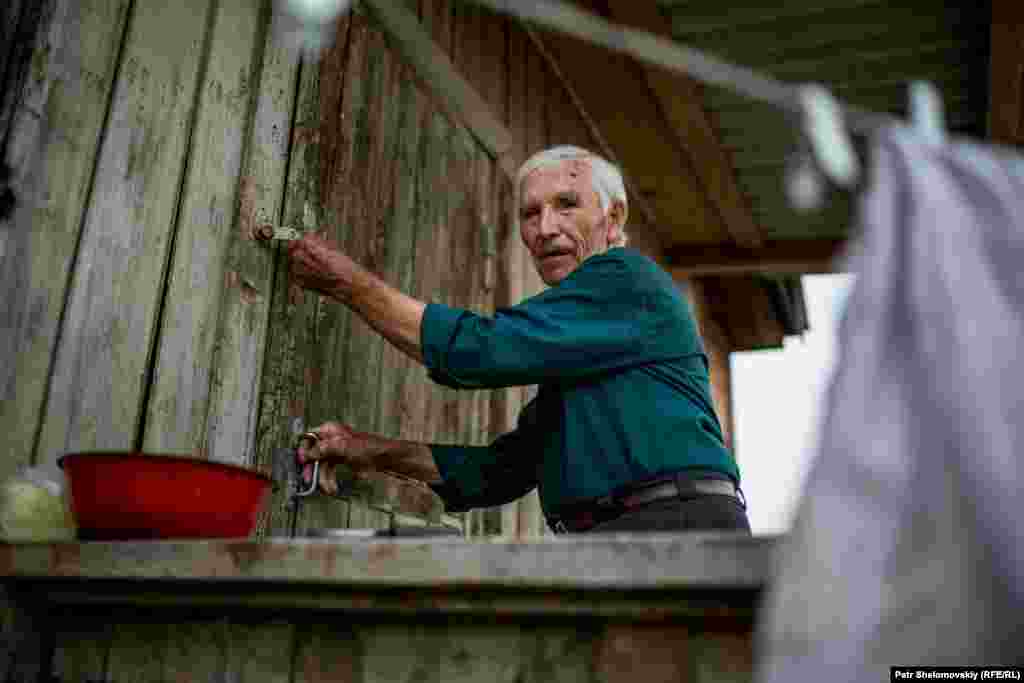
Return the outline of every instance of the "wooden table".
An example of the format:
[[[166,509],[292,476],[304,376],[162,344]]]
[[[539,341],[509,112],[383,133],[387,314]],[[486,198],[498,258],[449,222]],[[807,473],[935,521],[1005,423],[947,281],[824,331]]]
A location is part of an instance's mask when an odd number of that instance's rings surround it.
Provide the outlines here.
[[[757,600],[769,574],[775,539],[696,534],[557,537],[533,542],[467,541],[463,539],[208,541],[0,545],[0,570],[6,597],[0,680],[81,682],[237,681],[246,683],[353,682],[568,681],[747,681],[752,673],[751,635]]]

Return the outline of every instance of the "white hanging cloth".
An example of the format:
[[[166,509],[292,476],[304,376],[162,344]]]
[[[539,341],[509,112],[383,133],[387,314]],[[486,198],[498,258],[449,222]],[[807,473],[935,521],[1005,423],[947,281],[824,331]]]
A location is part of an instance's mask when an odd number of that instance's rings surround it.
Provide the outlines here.
[[[893,125],[876,131],[871,142],[872,169],[859,208],[860,234],[847,266],[857,276],[840,329],[840,354],[829,392],[819,448],[790,537],[779,548],[777,575],[768,592],[758,632],[757,682],[763,683],[888,680],[890,666],[943,665],[1019,665],[1024,663],[1024,498],[1021,463],[1024,458],[1024,160],[1008,151],[963,141],[944,142],[936,132]]]

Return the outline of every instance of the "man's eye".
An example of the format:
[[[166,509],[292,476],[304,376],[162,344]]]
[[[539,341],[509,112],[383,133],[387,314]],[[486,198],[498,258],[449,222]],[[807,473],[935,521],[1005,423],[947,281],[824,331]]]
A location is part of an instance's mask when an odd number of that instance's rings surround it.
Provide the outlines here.
[[[575,208],[578,204],[577,198],[569,196],[564,197],[560,197],[558,201],[558,207],[561,209]]]
[[[526,221],[536,216],[539,212],[535,209],[527,209],[521,213],[521,220]]]

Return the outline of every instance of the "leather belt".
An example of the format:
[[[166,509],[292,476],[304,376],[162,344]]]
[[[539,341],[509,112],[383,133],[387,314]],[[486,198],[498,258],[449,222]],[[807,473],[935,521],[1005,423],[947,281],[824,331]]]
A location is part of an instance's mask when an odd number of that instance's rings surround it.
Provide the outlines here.
[[[573,510],[561,514],[548,516],[548,524],[556,533],[581,532],[620,516],[629,510],[658,501],[670,499],[687,500],[706,495],[722,495],[736,498],[745,509],[746,505],[742,492],[732,480],[711,478],[694,478],[684,475],[666,476],[647,483],[632,487],[619,494],[602,497],[582,506],[572,505]]]

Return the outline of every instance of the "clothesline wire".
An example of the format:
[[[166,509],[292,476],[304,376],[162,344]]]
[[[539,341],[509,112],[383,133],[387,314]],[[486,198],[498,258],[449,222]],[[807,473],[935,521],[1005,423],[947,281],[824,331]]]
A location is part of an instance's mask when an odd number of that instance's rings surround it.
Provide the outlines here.
[[[473,0],[499,13],[515,16],[526,21],[536,23],[594,44],[676,72],[684,73],[705,83],[723,88],[753,100],[765,103],[797,116],[803,115],[797,85],[786,83],[747,68],[729,63],[700,51],[649,33],[613,24],[596,15],[579,9],[560,0]],[[844,121],[849,130],[865,135],[880,126],[895,122],[893,117],[839,102]]]

